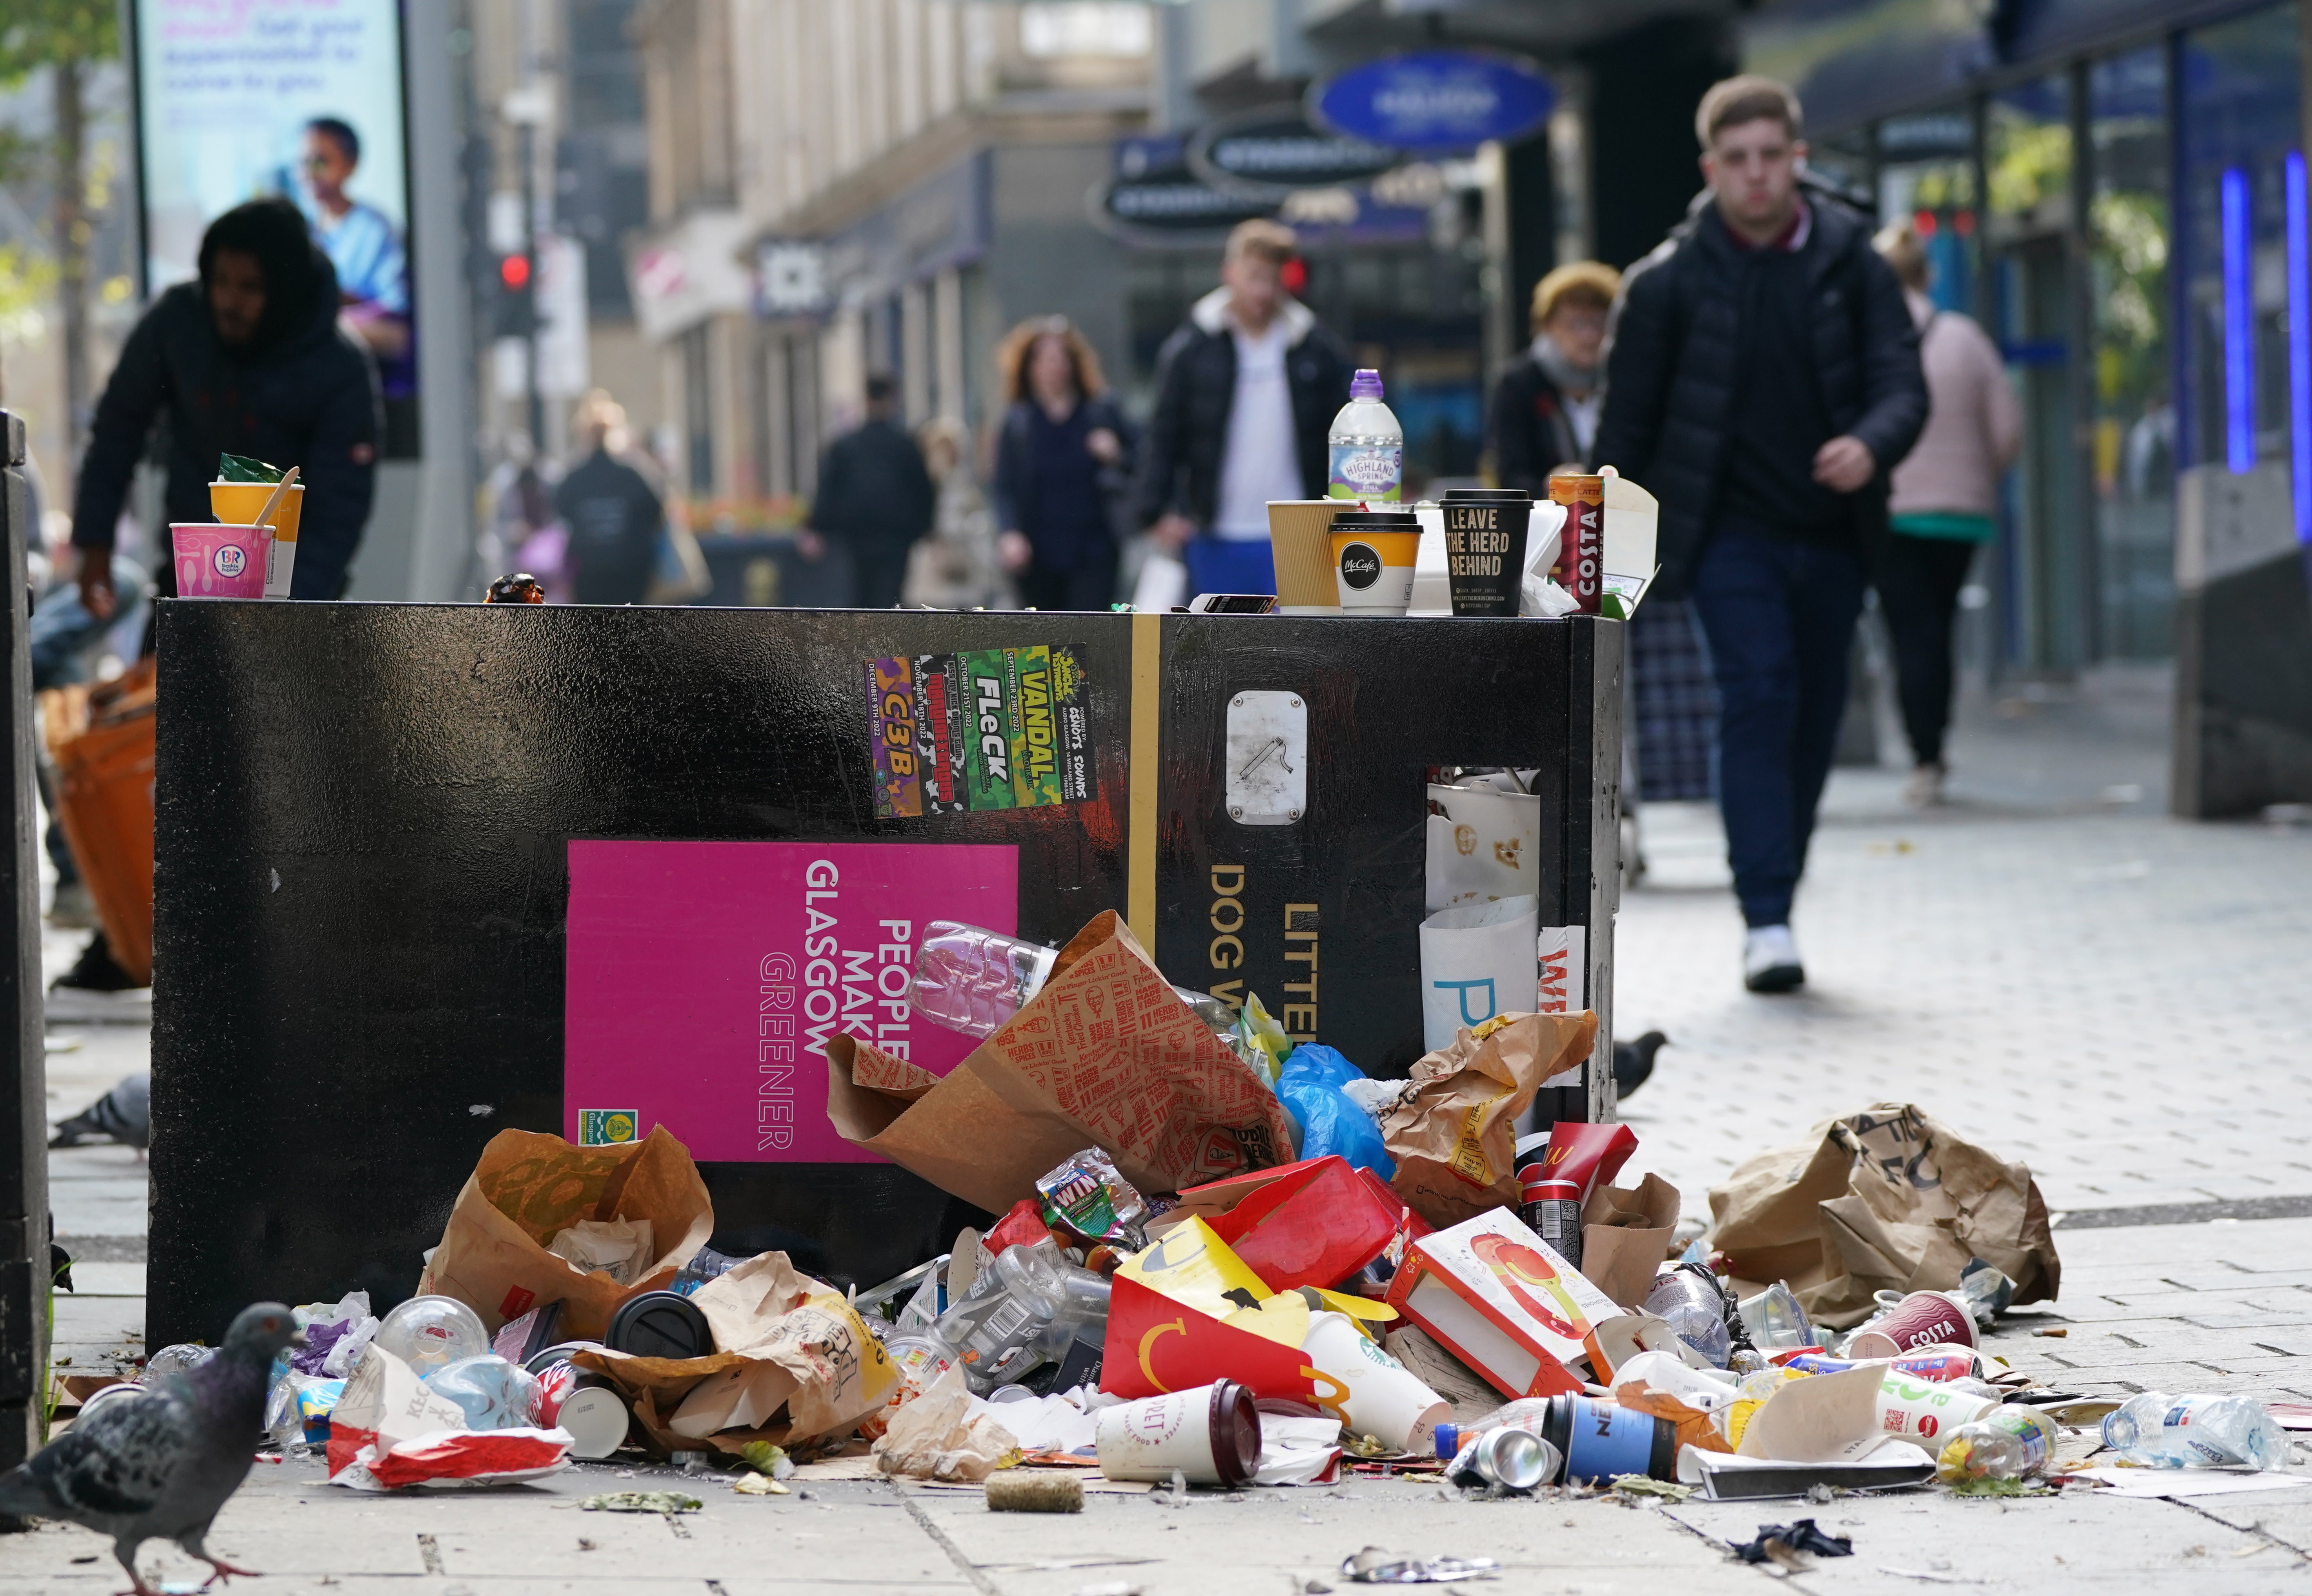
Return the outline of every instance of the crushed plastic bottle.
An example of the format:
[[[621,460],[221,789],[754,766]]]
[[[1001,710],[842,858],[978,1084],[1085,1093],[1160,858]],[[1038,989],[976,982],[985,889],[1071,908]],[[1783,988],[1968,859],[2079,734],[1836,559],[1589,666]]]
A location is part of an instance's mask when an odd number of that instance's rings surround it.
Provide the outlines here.
[[[1984,1260],[1975,1259],[1966,1266],[1955,1295],[1964,1304],[1980,1328],[1990,1329],[1995,1321],[1996,1316],[2011,1304],[2016,1288],[2016,1282]]]
[[[197,1344],[177,1343],[163,1347],[148,1358],[141,1379],[143,1383],[155,1385],[167,1377],[198,1366],[215,1356],[215,1348]]]
[[[967,1294],[937,1320],[931,1333],[952,1350],[972,1390],[982,1394],[1024,1374],[1040,1360],[1030,1345],[1061,1313],[1068,1289],[1062,1272],[1066,1269],[1056,1242],[1048,1237],[1037,1243],[1007,1248],[976,1278]]]
[[[2060,1432],[2055,1422],[2034,1408],[2010,1403],[1956,1429],[1938,1455],[1937,1477],[1947,1484],[1960,1485],[1981,1480],[2021,1480],[2041,1478],[2047,1473]]]
[[[1678,1339],[1716,1367],[1727,1368],[1735,1343],[1725,1316],[1725,1296],[1706,1265],[1680,1265],[1660,1278],[1643,1303],[1644,1310],[1663,1319]]]
[[[963,922],[938,920],[927,923],[916,951],[911,999],[915,1015],[974,1039],[991,1036],[1036,996],[1053,973],[1058,949]],[[1227,1006],[1209,994],[1176,986],[1172,989],[1218,1035],[1232,1034],[1238,1016]]]
[[[2264,1407],[2250,1397],[2199,1393],[2176,1395],[2150,1391],[2133,1397],[2103,1420],[2104,1443],[2130,1462],[2164,1468],[2214,1468],[2244,1465],[2260,1470],[2281,1467],[2288,1452],[2285,1435]]]
[[[1546,1397],[1516,1399],[1484,1415],[1467,1421],[1439,1424],[1433,1434],[1435,1453],[1441,1460],[1453,1460],[1465,1440],[1493,1430],[1507,1427],[1531,1431],[1537,1434],[1550,1410],[1551,1398]]]

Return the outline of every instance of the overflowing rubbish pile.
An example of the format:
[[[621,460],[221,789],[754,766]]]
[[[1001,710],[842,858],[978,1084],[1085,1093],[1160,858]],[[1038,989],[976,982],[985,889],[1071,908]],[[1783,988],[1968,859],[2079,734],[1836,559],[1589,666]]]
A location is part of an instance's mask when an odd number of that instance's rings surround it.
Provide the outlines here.
[[[276,1363],[266,1426],[276,1443],[321,1450],[334,1484],[366,1490],[517,1479],[625,1452],[731,1473],[741,1492],[783,1493],[798,1467],[850,1456],[860,1471],[985,1485],[996,1510],[1073,1512],[1087,1480],[1230,1487],[1328,1484],[1350,1476],[1423,1476],[1494,1496],[1562,1487],[1725,1499],[1922,1486],[2005,1496],[2106,1482],[2124,1467],[2277,1469],[2288,1444],[2269,1414],[2248,1399],[2148,1393],[2117,1404],[2051,1388],[1980,1349],[1980,1332],[2012,1305],[2054,1296],[2061,1277],[2045,1206],[2028,1173],[1899,1103],[1841,1117],[1735,1171],[1701,1226],[1658,1173],[1618,1185],[1639,1145],[1629,1127],[1566,1121],[1520,1138],[1514,1128],[1542,1086],[1588,1060],[1598,1039],[1592,1014],[1506,1014],[1455,1031],[1401,1082],[1371,1082],[1335,1049],[1290,1040],[1253,998],[1235,1010],[1170,986],[1112,915],[1057,950],[935,922],[916,951],[915,1010],[980,1040],[943,1078],[845,1037],[829,1042],[830,1114],[843,1133],[995,1216],[893,1280],[840,1290],[775,1252],[735,1258],[712,1249],[713,1207],[690,1156],[661,1126],[637,1142],[595,1147],[511,1129],[489,1141],[409,1299],[378,1316],[363,1293],[295,1309],[303,1340]],[[187,1347],[158,1354],[147,1378],[205,1356]]]

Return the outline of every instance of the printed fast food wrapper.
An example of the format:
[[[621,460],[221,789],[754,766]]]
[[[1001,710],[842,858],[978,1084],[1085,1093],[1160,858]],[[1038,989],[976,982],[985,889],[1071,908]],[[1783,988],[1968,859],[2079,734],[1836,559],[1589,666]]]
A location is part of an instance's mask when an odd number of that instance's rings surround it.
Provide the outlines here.
[[[1036,1193],[1036,1180],[1089,1145],[1104,1149],[1139,1191],[1169,1191],[1287,1160],[1293,1147],[1291,1121],[1272,1091],[1181,1001],[1117,914],[1097,917],[1060,952],[1053,974],[1038,995],[942,1078],[843,1035],[828,1041],[829,1118],[840,1134],[981,1208],[999,1214]]]
[[[1571,1366],[1585,1355],[1592,1326],[1623,1311],[1507,1209],[1495,1209],[1411,1243],[1387,1300],[1508,1397],[1537,1396],[1580,1391],[1582,1383]]]
[[[1103,1353],[1101,1390],[1132,1400],[1187,1390],[1225,1377],[1245,1385],[1257,1396],[1337,1404],[1345,1399],[1346,1388],[1315,1369],[1299,1346],[1309,1325],[1309,1308],[1296,1292],[1277,1297],[1201,1218],[1192,1218],[1121,1265],[1114,1277]],[[1283,1312],[1265,1312],[1272,1302]]]

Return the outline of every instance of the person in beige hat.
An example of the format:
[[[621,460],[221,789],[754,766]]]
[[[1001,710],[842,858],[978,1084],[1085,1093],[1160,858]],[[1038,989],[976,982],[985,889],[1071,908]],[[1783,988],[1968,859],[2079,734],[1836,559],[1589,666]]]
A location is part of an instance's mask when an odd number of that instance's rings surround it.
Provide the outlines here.
[[[1548,476],[1561,470],[1580,472],[1592,445],[1604,400],[1602,355],[1610,309],[1620,290],[1620,273],[1598,261],[1578,261],[1557,267],[1537,282],[1531,301],[1530,323],[1534,337],[1527,350],[1505,367],[1494,391],[1489,421],[1496,480],[1504,488],[1522,488],[1539,499],[1546,495]]]

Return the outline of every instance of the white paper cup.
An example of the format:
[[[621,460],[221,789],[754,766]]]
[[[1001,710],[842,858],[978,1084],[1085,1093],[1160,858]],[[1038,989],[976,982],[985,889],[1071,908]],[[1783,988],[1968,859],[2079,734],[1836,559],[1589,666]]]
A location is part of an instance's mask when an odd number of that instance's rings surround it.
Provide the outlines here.
[[[1520,894],[1491,903],[1451,908],[1429,916],[1419,927],[1424,1045],[1431,1051],[1449,1045],[1458,1026],[1474,1026],[1499,1013],[1533,1013],[1538,1005],[1538,898]]]
[[[1333,1311],[1314,1314],[1303,1347],[1313,1367],[1344,1389],[1336,1398],[1343,1421],[1358,1435],[1370,1435],[1400,1452],[1427,1453],[1432,1447],[1435,1426],[1452,1418],[1452,1408],[1441,1396],[1359,1330],[1349,1316]]]
[[[1250,1482],[1257,1470],[1262,1443],[1258,1413],[1249,1390],[1234,1382],[1223,1382],[1099,1409],[1093,1416],[1096,1452],[1103,1477],[1118,1481],[1167,1482],[1177,1470],[1190,1483],[1237,1487]]]
[[[557,1426],[574,1435],[573,1455],[586,1459],[607,1458],[626,1440],[630,1415],[625,1402],[615,1390],[590,1385],[574,1391],[565,1401],[556,1417]]]

